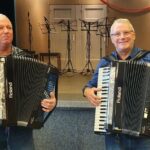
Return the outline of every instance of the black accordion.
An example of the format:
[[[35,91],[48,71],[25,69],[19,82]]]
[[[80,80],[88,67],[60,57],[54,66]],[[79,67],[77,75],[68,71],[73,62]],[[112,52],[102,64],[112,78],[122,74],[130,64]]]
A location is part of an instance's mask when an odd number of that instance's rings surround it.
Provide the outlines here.
[[[98,83],[98,87],[102,87],[102,91],[101,91],[96,94],[102,97],[100,106],[96,107],[95,113],[95,117],[94,132],[97,133],[122,133],[127,134],[133,136],[150,136],[150,63],[139,62],[135,61],[116,61],[111,64],[111,66],[102,68],[99,69]]]
[[[54,91],[57,98],[58,86],[57,88],[58,82],[58,70],[54,66],[46,64],[33,58],[29,58],[20,56],[9,56],[4,58],[0,58],[0,90],[1,88],[0,95],[0,122],[2,126],[21,126],[35,128],[41,128],[44,124],[50,114],[42,111],[41,102],[42,99],[50,97],[49,96],[49,92]]]

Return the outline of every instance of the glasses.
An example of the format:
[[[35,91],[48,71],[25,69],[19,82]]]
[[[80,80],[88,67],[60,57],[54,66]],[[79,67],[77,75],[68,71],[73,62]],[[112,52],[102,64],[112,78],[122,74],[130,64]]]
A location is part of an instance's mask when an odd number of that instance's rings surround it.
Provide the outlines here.
[[[120,37],[121,35],[125,35],[123,36],[128,37],[130,34],[131,33],[134,31],[126,31],[124,32],[119,32],[111,34],[109,35],[116,37]]]

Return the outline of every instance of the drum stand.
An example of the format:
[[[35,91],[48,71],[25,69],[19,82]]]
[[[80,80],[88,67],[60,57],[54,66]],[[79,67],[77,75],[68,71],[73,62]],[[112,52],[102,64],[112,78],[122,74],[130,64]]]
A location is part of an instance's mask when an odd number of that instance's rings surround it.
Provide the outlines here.
[[[98,22],[88,22],[83,20],[79,20],[81,21],[81,29],[82,31],[86,31],[87,33],[87,40],[86,44],[87,48],[87,52],[86,59],[87,57],[87,62],[84,67],[81,73],[82,74],[94,73],[94,70],[90,59],[91,49],[91,31],[98,31],[97,30],[96,28],[96,30],[93,28],[93,29],[90,27],[94,27],[96,26],[94,25]]]
[[[75,72],[72,64],[71,55],[71,47],[70,36],[70,32],[73,31],[77,31],[71,28],[71,21],[70,20],[64,21],[66,20],[62,20],[58,23],[60,24],[66,28],[66,29],[63,30],[62,28],[62,31],[67,31],[67,51],[68,55],[67,62],[64,69],[63,68],[62,73],[71,72],[75,73],[73,72]]]

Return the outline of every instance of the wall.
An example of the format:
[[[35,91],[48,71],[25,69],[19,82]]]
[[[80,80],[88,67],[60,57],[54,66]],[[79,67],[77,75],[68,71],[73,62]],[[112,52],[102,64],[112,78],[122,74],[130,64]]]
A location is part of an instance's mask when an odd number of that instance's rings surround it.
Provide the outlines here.
[[[47,39],[47,34],[43,34],[40,28],[40,24],[44,24],[44,16],[48,17],[49,13],[49,4],[51,5],[58,4],[56,5],[64,4],[68,5],[72,4],[76,5],[89,4],[101,4],[103,3],[98,0],[70,0],[72,1],[64,0],[35,0],[29,1],[31,0],[24,0],[23,4],[22,1],[18,0],[16,0],[16,13],[17,41],[17,45],[22,48],[29,48],[29,41],[28,20],[28,12],[30,12],[30,19],[32,26],[32,49],[37,51],[38,52],[44,51],[46,52],[48,48]],[[133,24],[134,25],[137,37],[136,40],[136,45],[143,48],[144,49],[150,49],[150,45],[149,38],[150,32],[149,25],[150,27],[150,22],[148,21],[150,17],[150,12],[138,13],[126,13],[117,11],[110,8],[108,8],[108,17],[124,18],[128,18]],[[118,6],[129,9],[138,8],[148,7],[150,4],[149,0],[141,1],[137,3],[135,0],[128,0],[124,1],[116,0],[109,0],[109,2]],[[79,61],[82,59],[80,59],[76,61],[74,61],[75,65],[74,64],[75,68],[83,68],[84,64]],[[106,46],[106,54],[110,53],[114,47],[113,46],[109,40],[109,44],[107,48]],[[59,47],[60,51],[62,47],[58,44],[53,47]],[[93,56],[97,55],[97,52],[94,52]],[[98,45],[94,45],[95,47],[99,46],[99,43],[96,44]],[[95,68],[95,65],[98,60],[96,59],[94,66]],[[79,54],[74,54],[77,55]]]
[[[50,14],[49,19],[51,23],[54,23],[55,28],[51,35],[51,45],[52,51],[62,52],[61,53],[61,59],[62,65],[63,67],[66,62],[67,56],[69,52],[68,51],[68,45],[70,48],[71,58],[73,66],[76,70],[80,70],[83,69],[86,64],[87,56],[90,56],[90,61],[92,62],[92,66],[95,68],[96,65],[99,60],[99,58],[105,55],[105,50],[104,41],[101,45],[103,47],[101,56],[100,54],[100,35],[97,35],[98,31],[96,31],[97,29],[97,21],[100,20],[102,21],[107,15],[107,10],[105,6],[106,5],[50,5],[49,8],[49,16]],[[68,42],[67,30],[68,26],[68,20],[72,29],[76,31],[70,31],[69,36],[70,34],[70,42]],[[55,30],[55,35],[53,33]],[[83,20],[85,21],[80,21]],[[90,68],[91,70],[91,65]]]
[[[128,13],[122,12],[109,8],[108,9],[108,16],[112,17],[121,18],[128,18],[130,20],[134,27],[136,32],[136,38],[135,45],[141,47],[141,48],[149,50],[150,48],[149,36],[150,34],[150,21],[149,23],[150,15],[150,11],[137,13]],[[115,6],[120,6],[118,7],[129,9],[127,10],[134,11],[135,9],[139,9],[143,8],[148,7],[150,6],[150,2],[149,0],[141,1],[140,0],[137,4],[137,1],[133,0],[119,1],[121,0],[110,0],[111,4],[115,4]],[[111,43],[108,50],[109,53],[112,49],[113,49],[113,47]]]
[[[43,33],[43,29],[41,30],[40,26],[45,27],[41,25],[46,23],[44,21],[44,16],[45,16],[50,20],[49,16],[50,14],[50,6],[53,4],[65,4],[67,3],[64,1],[55,1],[55,3],[52,2],[54,1],[47,2],[49,1],[33,0],[32,2],[28,0],[24,1],[23,7],[22,8],[22,3],[18,0],[16,0],[16,13],[17,35],[17,45],[22,48],[27,49],[29,49],[30,45],[29,40],[29,19],[32,26],[32,37],[31,44],[32,42],[32,47],[31,49],[36,51],[37,52],[47,52],[48,50],[48,41],[46,32]],[[71,41],[74,37],[74,41],[71,46],[72,50],[71,58],[73,62],[73,68],[78,70],[82,70],[86,64],[86,55],[87,57],[86,51],[87,47],[86,46],[86,33],[78,34],[78,37],[74,36],[76,33],[74,32],[75,34],[70,36],[72,37]],[[51,48],[52,52],[60,52],[61,54],[62,68],[65,68],[65,66],[67,62],[67,44],[66,33],[57,33],[60,31],[55,31],[58,32],[55,34],[51,34]],[[93,68],[95,68],[100,56],[99,51],[99,36],[97,36],[94,31],[92,34],[93,34],[91,38],[93,42],[97,42],[93,44],[92,45],[92,50],[91,55]],[[68,5],[74,4],[80,6],[83,4],[99,4],[101,3],[97,0],[93,1],[69,1],[67,4]],[[56,34],[57,35],[59,40],[55,40]],[[77,13],[80,14],[78,13],[82,11],[78,8]],[[28,13],[30,14],[28,18]],[[77,30],[81,30],[80,28]],[[78,43],[81,42],[81,44]],[[80,58],[78,57],[81,56]]]
[[[48,17],[48,11],[47,6],[48,8],[48,4],[47,0],[31,0],[33,1],[28,0],[24,0],[24,2],[20,1],[21,0],[16,0],[16,15],[17,33],[17,44],[19,47],[29,49],[29,19],[32,26],[32,50],[40,51],[44,51],[47,50],[47,34],[43,34],[40,28],[40,25],[45,23],[44,20],[44,16]],[[29,17],[28,19],[28,15],[29,13]]]
[[[101,0],[73,0],[67,1],[69,0],[62,0],[64,1],[60,0],[49,0],[49,4],[60,4],[58,5],[63,4],[69,5],[76,4],[74,5],[87,4],[103,4],[99,1]]]

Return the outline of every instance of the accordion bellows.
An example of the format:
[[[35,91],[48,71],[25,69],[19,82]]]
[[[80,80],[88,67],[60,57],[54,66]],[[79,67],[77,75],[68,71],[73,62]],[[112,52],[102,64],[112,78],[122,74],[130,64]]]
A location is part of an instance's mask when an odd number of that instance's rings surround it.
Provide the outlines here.
[[[0,116],[1,124],[4,126],[22,126],[34,128],[40,128],[42,127],[44,123],[45,115],[41,107],[41,100],[48,97],[50,91],[55,91],[56,95],[57,93],[58,69],[53,66],[44,63],[33,58],[29,58],[21,56],[9,56],[4,58],[0,58],[0,89],[1,87],[0,96]]]

